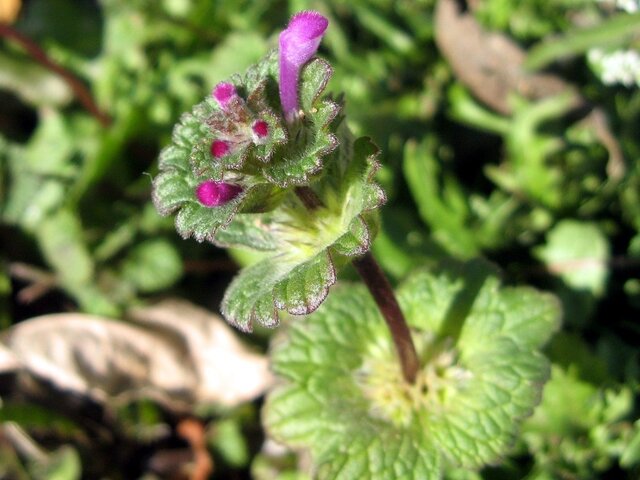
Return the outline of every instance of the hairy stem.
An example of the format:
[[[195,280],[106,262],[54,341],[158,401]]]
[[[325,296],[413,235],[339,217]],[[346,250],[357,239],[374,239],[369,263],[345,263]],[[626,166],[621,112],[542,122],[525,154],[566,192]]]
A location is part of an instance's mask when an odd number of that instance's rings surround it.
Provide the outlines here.
[[[384,273],[370,251],[352,262],[377,304],[390,331],[399,359],[404,379],[411,384],[415,382],[419,366],[418,356],[405,318],[399,306],[392,287]],[[295,188],[295,193],[308,210],[312,211],[322,206],[322,203],[313,190],[308,187],[303,186]]]
[[[31,57],[46,68],[63,78],[72,90],[77,98],[87,111],[97,119],[103,127],[108,127],[111,123],[110,117],[100,110],[94,101],[90,92],[80,80],[72,73],[55,62],[32,40],[8,25],[0,24],[0,37],[4,37],[12,40],[18,43],[27,53]]]
[[[406,381],[411,384],[415,382],[419,366],[418,356],[404,316],[395,297],[393,290],[387,278],[370,251],[363,256],[353,261],[354,266],[368,288],[381,312],[391,333],[401,365],[403,375]]]

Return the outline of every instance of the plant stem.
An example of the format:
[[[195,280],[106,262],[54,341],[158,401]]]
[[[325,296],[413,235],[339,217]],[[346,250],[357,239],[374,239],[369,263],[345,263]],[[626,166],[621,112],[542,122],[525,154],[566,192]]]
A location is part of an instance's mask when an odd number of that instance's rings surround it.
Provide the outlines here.
[[[397,301],[392,288],[387,278],[371,252],[367,252],[364,256],[354,260],[353,264],[369,290],[380,310],[390,331],[401,365],[403,376],[408,383],[414,384],[419,368],[419,362],[416,350],[406,321]]]
[[[399,359],[404,379],[411,384],[415,382],[419,366],[418,356],[405,318],[399,306],[392,287],[384,273],[370,251],[352,262],[377,304],[390,331]],[[295,193],[307,209],[311,212],[323,206],[321,201],[313,190],[306,186],[295,187]]]
[[[110,117],[99,109],[87,87],[72,73],[55,62],[32,40],[8,25],[0,24],[0,37],[8,38],[18,43],[34,60],[61,77],[70,87],[76,97],[87,111],[97,119],[104,128],[109,127],[112,121]]]

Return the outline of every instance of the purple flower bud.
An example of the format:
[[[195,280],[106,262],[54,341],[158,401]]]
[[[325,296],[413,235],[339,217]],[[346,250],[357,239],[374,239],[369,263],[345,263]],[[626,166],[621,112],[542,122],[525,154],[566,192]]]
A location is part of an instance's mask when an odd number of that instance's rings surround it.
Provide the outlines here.
[[[279,88],[281,104],[287,121],[295,119],[299,107],[298,100],[298,83],[300,70],[316,53],[323,35],[328,26],[328,20],[318,12],[312,11],[303,11],[293,16],[285,30],[279,36],[279,63],[280,73]]]
[[[211,145],[211,154],[215,159],[219,159],[223,157],[228,153],[230,149],[228,144],[221,140],[214,140]]]
[[[218,103],[223,110],[225,110],[228,104],[237,94],[235,87],[233,84],[226,82],[222,82],[217,84],[213,90],[212,95]]]
[[[206,207],[213,207],[220,206],[234,199],[243,189],[237,185],[230,184],[223,182],[219,182],[211,180],[208,180],[201,183],[196,189],[196,195],[199,202]]]
[[[269,128],[267,122],[263,120],[258,120],[252,125],[252,129],[256,136],[261,139],[265,138],[268,134],[269,132]]]

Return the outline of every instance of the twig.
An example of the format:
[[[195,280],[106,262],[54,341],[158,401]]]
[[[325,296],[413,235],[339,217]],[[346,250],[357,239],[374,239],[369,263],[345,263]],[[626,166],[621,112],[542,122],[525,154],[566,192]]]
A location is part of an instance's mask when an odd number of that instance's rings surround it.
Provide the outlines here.
[[[9,265],[9,271],[11,276],[19,280],[29,283],[29,285],[25,287],[18,292],[18,300],[23,303],[29,304],[41,297],[57,286],[58,282],[56,277],[51,273],[20,262],[14,262]]]
[[[180,421],[177,427],[177,431],[178,435],[187,441],[191,448],[193,455],[193,467],[190,476],[190,480],[207,480],[213,472],[214,466],[213,460],[208,452],[207,447],[205,427],[200,420],[193,418],[187,418]]]
[[[8,25],[0,23],[0,36],[10,39],[21,45],[34,60],[55,73],[64,79],[72,90],[77,98],[87,111],[93,115],[100,123],[105,128],[109,126],[112,121],[110,117],[99,109],[86,86],[71,72],[55,62],[32,40]]]

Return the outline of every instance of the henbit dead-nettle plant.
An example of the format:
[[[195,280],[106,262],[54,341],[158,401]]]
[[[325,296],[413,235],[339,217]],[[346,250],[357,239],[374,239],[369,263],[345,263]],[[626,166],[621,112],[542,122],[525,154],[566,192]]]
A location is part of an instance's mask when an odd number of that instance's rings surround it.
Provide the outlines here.
[[[375,181],[377,148],[368,137],[356,138],[349,129],[341,99],[322,95],[333,73],[329,62],[315,56],[329,22],[322,14],[308,10],[294,16],[279,38],[279,47],[243,73],[216,85],[211,94],[182,117],[174,129],[172,143],[160,153],[160,173],[153,182],[153,201],[160,214],[175,214],[178,234],[224,247],[242,247],[265,253],[262,260],[242,270],[228,287],[220,309],[228,322],[248,333],[255,322],[268,327],[277,327],[282,312],[303,318],[291,318],[284,338],[270,352],[274,372],[284,380],[267,398],[263,420],[268,433],[280,443],[310,450],[317,478],[438,479],[450,468],[474,469],[499,460],[511,445],[520,421],[532,413],[548,375],[548,360],[538,351],[559,325],[559,306],[553,297],[528,288],[502,288],[493,267],[482,261],[417,270],[394,291],[369,250],[379,226],[377,211],[386,200],[383,190]],[[366,285],[335,285],[340,268],[351,262]]]

